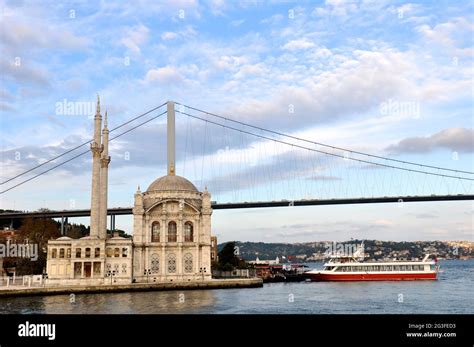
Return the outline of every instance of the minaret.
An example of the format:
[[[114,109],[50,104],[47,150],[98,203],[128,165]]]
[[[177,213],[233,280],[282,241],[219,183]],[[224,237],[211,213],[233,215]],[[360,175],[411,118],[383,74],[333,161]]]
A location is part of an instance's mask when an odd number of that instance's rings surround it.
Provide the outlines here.
[[[99,231],[98,235],[100,239],[105,239],[107,235],[107,213],[108,191],[108,168],[110,161],[110,156],[108,155],[109,131],[107,127],[107,111],[106,109],[104,119],[104,127],[102,131],[102,138],[103,150],[101,158],[100,175],[100,206],[99,210],[100,216],[100,224]]]
[[[167,145],[168,167],[168,175],[175,175],[175,115],[174,102],[168,101],[167,104]]]
[[[103,148],[101,142],[101,124],[102,118],[100,112],[100,99],[98,95],[97,100],[97,107],[94,119],[94,138],[91,144],[91,150],[93,158],[92,173],[91,203],[90,232],[90,236],[95,237],[99,237],[100,219],[99,211],[100,201],[100,177],[101,155]]]

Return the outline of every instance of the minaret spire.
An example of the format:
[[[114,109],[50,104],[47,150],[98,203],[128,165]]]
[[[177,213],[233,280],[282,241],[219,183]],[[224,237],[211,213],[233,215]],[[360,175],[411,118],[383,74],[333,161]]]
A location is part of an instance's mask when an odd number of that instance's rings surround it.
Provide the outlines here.
[[[91,146],[91,150],[93,158],[92,172],[91,203],[90,233],[90,236],[99,237],[100,219],[100,170],[101,162],[100,164],[101,154],[103,149],[101,141],[101,128],[102,118],[100,112],[100,98],[98,94],[97,99],[97,104],[96,113],[94,119],[94,137]]]
[[[108,168],[110,161],[109,150],[108,146],[109,142],[109,131],[107,127],[107,111],[106,109],[104,119],[104,127],[102,130],[102,137],[103,151],[101,156],[100,175],[100,225],[98,234],[100,239],[105,239],[107,235],[107,216],[108,194]]]

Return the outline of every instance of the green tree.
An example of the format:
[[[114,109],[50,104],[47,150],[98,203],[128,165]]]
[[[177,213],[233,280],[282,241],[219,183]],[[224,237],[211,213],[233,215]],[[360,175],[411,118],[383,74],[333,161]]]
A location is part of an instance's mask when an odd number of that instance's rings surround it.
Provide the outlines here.
[[[237,267],[241,268],[243,266],[247,266],[241,263],[245,263],[237,255],[239,254],[238,249],[235,245],[235,242],[228,242],[221,250],[218,255],[219,255],[219,267],[221,270],[228,271],[232,270]]]

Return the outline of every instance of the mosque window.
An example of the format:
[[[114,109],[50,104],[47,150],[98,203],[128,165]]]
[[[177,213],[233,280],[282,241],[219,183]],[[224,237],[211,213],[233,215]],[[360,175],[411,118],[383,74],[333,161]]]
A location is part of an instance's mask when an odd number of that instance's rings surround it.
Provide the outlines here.
[[[184,272],[187,273],[192,273],[193,271],[193,257],[191,253],[188,253],[184,255]]]
[[[192,222],[186,222],[184,227],[185,237],[185,242],[193,242],[193,226]]]
[[[160,269],[159,265],[160,265],[159,259],[159,255],[157,253],[153,253],[151,256],[151,272],[154,273],[159,273],[159,269]]]
[[[95,255],[94,253],[95,258],[101,257],[100,256],[100,248],[95,248]]]
[[[66,258],[69,258],[67,259],[71,258],[71,248],[68,248],[66,251]]]
[[[119,248],[115,248],[114,251],[114,257],[120,257],[120,250]]]
[[[91,250],[90,248],[86,248],[85,251],[85,256],[86,258],[90,258],[91,254]]]
[[[113,252],[112,248],[107,248],[106,251],[106,257],[111,257],[113,256]]]
[[[177,242],[177,226],[175,222],[174,221],[170,221],[168,225],[168,242]]]
[[[57,249],[53,248],[52,251],[52,258],[57,258]]]
[[[128,248],[122,248],[122,257],[127,257],[128,255]]]
[[[76,258],[81,258],[81,248],[76,248]]]
[[[160,242],[160,226],[159,222],[153,222],[152,225],[152,242]]]
[[[64,258],[65,256],[65,252],[64,248],[61,248],[59,252],[59,258]]]
[[[176,258],[175,254],[169,254],[168,257],[168,273],[176,273]]]
[[[122,266],[122,274],[126,274],[127,272],[127,264],[123,263]]]

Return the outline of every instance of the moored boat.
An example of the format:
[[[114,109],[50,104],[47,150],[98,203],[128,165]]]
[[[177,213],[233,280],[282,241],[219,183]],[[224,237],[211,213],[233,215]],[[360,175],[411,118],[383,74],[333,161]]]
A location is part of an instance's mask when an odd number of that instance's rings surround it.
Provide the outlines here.
[[[313,281],[388,281],[411,280],[436,280],[439,269],[436,259],[431,259],[429,254],[424,257],[423,260],[413,261],[368,262],[364,261],[364,254],[354,254],[354,256],[332,255],[327,263],[324,263],[324,270],[313,270],[305,272],[305,276]]]

